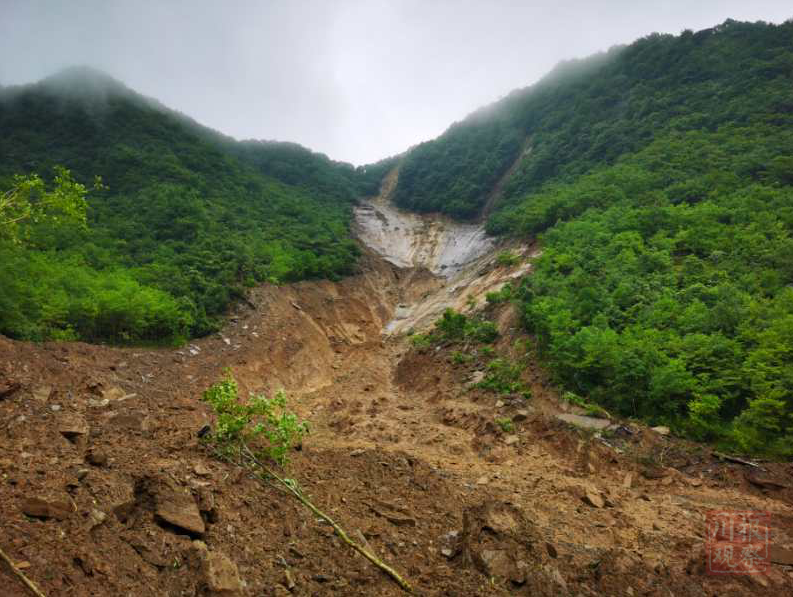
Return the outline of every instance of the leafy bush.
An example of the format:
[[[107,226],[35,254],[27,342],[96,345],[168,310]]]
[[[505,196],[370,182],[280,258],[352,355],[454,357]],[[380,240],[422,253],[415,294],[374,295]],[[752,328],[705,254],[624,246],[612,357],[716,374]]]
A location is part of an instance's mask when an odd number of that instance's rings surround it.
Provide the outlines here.
[[[481,346],[478,351],[480,355],[484,358],[489,358],[495,355],[495,349],[491,346]]]
[[[410,336],[410,341],[413,346],[419,349],[423,349],[428,348],[432,345],[435,340],[435,338],[429,334],[416,333]]]
[[[205,391],[202,399],[211,405],[217,416],[214,429],[204,439],[222,456],[230,458],[236,457],[241,449],[247,446],[260,458],[266,458],[274,461],[283,466],[288,460],[288,452],[301,441],[302,437],[308,432],[308,425],[288,409],[285,394],[280,390],[272,400],[262,396],[252,396],[244,403],[240,402],[237,384],[231,373],[227,372],[226,377]]]
[[[671,426],[679,433],[734,449],[775,456],[793,455],[793,394],[793,351],[793,290],[788,286],[793,274],[793,188],[766,169],[780,153],[793,153],[793,133],[767,125],[750,128],[728,126],[713,132],[696,131],[665,136],[613,166],[594,171],[571,182],[546,188],[514,209],[516,227],[527,232],[544,231],[542,255],[517,291],[528,329],[538,337],[541,354],[565,387],[621,414]],[[702,195],[692,195],[692,189],[706,189]]]
[[[515,291],[513,286],[510,282],[506,282],[499,290],[486,293],[486,301],[491,304],[496,304],[509,301],[513,299],[515,295]]]
[[[502,394],[518,393],[524,391],[524,386],[519,379],[524,368],[518,363],[512,362],[507,359],[501,358],[496,358],[487,365],[485,376],[477,385],[477,387]]]
[[[496,423],[501,429],[504,433],[513,433],[515,430],[515,426],[513,422],[510,418],[507,417],[503,418],[496,418]]]
[[[431,333],[425,334],[414,334],[410,337],[412,345],[418,348],[426,348],[434,344],[445,342],[458,342],[469,341],[479,343],[492,343],[498,336],[498,330],[494,323],[479,317],[469,317],[448,307],[444,312],[441,318],[435,322],[435,326]]]
[[[462,364],[470,362],[473,360],[473,356],[469,354],[465,353],[461,351],[454,351],[451,356],[451,360],[453,364]]]
[[[503,251],[498,254],[496,258],[498,265],[505,267],[510,267],[518,264],[520,260],[519,256],[511,252],[507,251]]]

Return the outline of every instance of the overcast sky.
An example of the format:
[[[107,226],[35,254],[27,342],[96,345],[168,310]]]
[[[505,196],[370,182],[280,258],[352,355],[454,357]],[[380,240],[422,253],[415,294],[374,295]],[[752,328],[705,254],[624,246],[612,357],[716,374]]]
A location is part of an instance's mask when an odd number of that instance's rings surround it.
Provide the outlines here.
[[[359,164],[371,162],[438,135],[453,121],[517,88],[533,83],[561,59],[585,56],[657,31],[677,33],[687,28],[698,30],[730,19],[781,22],[793,16],[791,0],[552,0],[518,1],[500,0],[286,0],[278,1],[126,0],[0,0],[0,85],[33,82],[66,66],[85,64],[102,69],[134,89],[187,114],[206,125],[236,137],[295,141],[335,158]]]

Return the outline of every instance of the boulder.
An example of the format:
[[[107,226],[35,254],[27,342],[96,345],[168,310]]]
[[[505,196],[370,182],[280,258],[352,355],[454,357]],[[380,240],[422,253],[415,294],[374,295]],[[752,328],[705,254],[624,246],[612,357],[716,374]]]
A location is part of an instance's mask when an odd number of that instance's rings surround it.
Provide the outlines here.
[[[236,597],[242,595],[243,587],[236,564],[222,552],[209,550],[205,543],[201,541],[193,541],[193,551],[198,560],[203,594],[213,597]]]
[[[153,493],[155,501],[155,518],[161,521],[184,530],[193,535],[202,535],[206,529],[197,504],[191,493],[172,487],[163,486],[157,488]]]
[[[67,439],[72,442],[76,442],[80,438],[88,435],[90,430],[88,424],[82,417],[76,416],[69,416],[63,418],[59,423],[58,430]]]
[[[602,430],[610,425],[610,420],[574,414],[564,413],[556,415],[557,419],[564,421],[577,427],[585,429]]]
[[[43,402],[47,401],[51,395],[53,390],[52,386],[46,385],[48,386],[40,386],[36,388],[31,391],[32,398],[38,401]]]
[[[486,502],[481,505],[467,509],[463,516],[463,529],[460,541],[464,564],[471,565],[487,576],[510,580],[518,584],[525,582],[525,573],[519,568],[513,543],[521,534],[521,530],[526,521],[521,511],[508,504],[496,502]]]
[[[519,409],[512,417],[513,422],[521,422],[526,420],[531,413],[531,409]]]
[[[108,461],[107,453],[102,450],[93,448],[86,452],[85,459],[86,462],[94,466],[101,467],[107,465]]]
[[[603,508],[605,505],[605,503],[599,492],[591,488],[587,488],[584,494],[581,498],[584,503],[591,506],[595,508]]]
[[[446,557],[449,550],[455,556],[459,547],[459,562],[462,566],[474,568],[486,576],[490,584],[503,586],[511,595],[520,586],[520,594],[533,595],[539,597],[555,597],[560,594],[559,585],[564,585],[564,580],[558,572],[554,574],[548,564],[556,552],[554,547],[539,548],[546,543],[535,526],[519,508],[510,503],[489,500],[479,505],[467,508],[463,513],[463,529],[454,548],[441,542],[442,549],[447,549],[447,553],[440,552]]]

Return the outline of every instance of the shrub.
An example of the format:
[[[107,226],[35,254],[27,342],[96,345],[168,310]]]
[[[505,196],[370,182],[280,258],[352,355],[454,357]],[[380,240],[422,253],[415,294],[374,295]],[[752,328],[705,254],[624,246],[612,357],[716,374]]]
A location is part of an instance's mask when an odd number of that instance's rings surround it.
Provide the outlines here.
[[[490,292],[486,293],[486,301],[491,304],[506,302],[513,299],[515,294],[514,289],[511,283],[507,282],[497,291]]]
[[[513,421],[507,417],[502,418],[497,418],[496,422],[504,433],[514,433],[515,427]]]
[[[487,367],[487,371],[482,381],[477,384],[477,387],[499,393],[506,394],[520,392],[524,389],[520,379],[522,369],[521,365],[502,358],[497,358],[490,362]]]
[[[204,392],[203,400],[209,403],[217,415],[215,429],[204,438],[222,456],[229,458],[234,457],[244,446],[248,446],[259,457],[263,457],[274,461],[283,466],[288,460],[288,451],[298,444],[308,430],[307,422],[299,420],[295,414],[287,409],[287,402],[283,391],[279,391],[272,400],[262,396],[251,396],[246,403],[241,403],[238,396],[238,385],[228,370],[225,377]],[[263,439],[267,444],[261,445]]]
[[[472,361],[473,357],[472,355],[459,351],[454,351],[451,356],[452,363],[457,364],[463,364]]]
[[[499,253],[496,258],[497,262],[500,266],[509,267],[513,266],[519,263],[520,259],[519,256],[509,251],[505,251]]]

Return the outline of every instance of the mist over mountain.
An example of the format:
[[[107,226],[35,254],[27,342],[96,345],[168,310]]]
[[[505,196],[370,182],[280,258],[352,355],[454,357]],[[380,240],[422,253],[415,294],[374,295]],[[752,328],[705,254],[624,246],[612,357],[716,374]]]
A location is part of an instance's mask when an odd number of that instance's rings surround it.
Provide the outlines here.
[[[540,354],[563,387],[623,414],[665,422],[694,437],[738,445],[748,450],[787,453],[790,433],[790,355],[780,349],[791,336],[793,133],[793,24],[726,22],[713,28],[674,36],[655,34],[585,59],[563,62],[534,86],[517,90],[452,125],[443,135],[392,158],[357,168],[289,142],[232,139],[131,90],[108,75],[91,68],[73,67],[32,85],[7,87],[0,90],[0,183],[11,187],[15,173],[38,173],[49,179],[56,165],[66,166],[84,183],[99,175],[106,186],[89,194],[88,227],[43,223],[27,225],[23,246],[1,245],[0,278],[11,281],[0,294],[0,331],[15,338],[74,338],[120,342],[170,342],[214,331],[228,306],[255,283],[343,276],[355,271],[359,248],[351,234],[352,208],[362,197],[374,195],[387,173],[395,183],[392,199],[403,208],[485,222],[489,233],[539,241],[544,249],[531,274],[499,295],[519,304],[526,327],[538,338]]]
[[[611,163],[621,155],[637,150],[667,130],[713,129],[723,123],[761,121],[770,113],[784,118],[789,108],[788,84],[791,24],[777,25],[729,21],[717,27],[678,36],[656,34],[586,59],[562,63],[532,87],[522,89],[454,124],[443,135],[410,151],[403,163],[395,198],[404,207],[426,211],[439,211],[467,219],[479,216],[497,180],[511,168],[500,189],[498,200],[488,207],[504,207],[552,179],[578,175],[599,164]]]
[[[358,251],[348,232],[352,203],[369,186],[364,172],[292,144],[261,142],[242,144],[201,125],[189,118],[137,93],[106,74],[91,68],[73,67],[35,84],[5,89],[0,94],[0,175],[8,186],[14,174],[35,172],[49,179],[56,165],[68,167],[83,183],[101,175],[105,188],[89,195],[89,229],[49,229],[33,226],[26,252],[15,249],[4,255],[3,272],[30,282],[2,295],[4,306],[0,329],[13,337],[42,338],[62,335],[93,339],[164,341],[212,331],[231,300],[242,295],[244,287],[260,280],[283,281],[318,276],[338,276],[352,271]],[[56,290],[69,279],[82,290],[65,293]]]
[[[394,200],[405,208],[485,221],[490,233],[538,239],[544,253],[534,264],[534,272],[496,298],[518,303],[526,328],[538,338],[538,351],[556,378],[573,397],[584,396],[613,411],[671,425],[681,433],[749,451],[783,454],[793,453],[793,355],[785,347],[793,338],[793,86],[793,24],[742,23],[730,20],[713,28],[676,35],[653,35],[586,60],[562,65],[534,86],[517,91],[450,127],[444,134],[409,151],[401,162]]]
[[[641,595],[793,595],[793,83],[793,23],[731,20],[700,30],[703,17],[734,9],[746,19],[780,14],[733,0],[647,4],[632,2],[333,1],[247,2],[10,2],[0,8],[0,79],[30,83],[0,87],[0,501],[4,505],[0,550],[0,595],[213,595],[476,596]],[[695,28],[640,36],[650,16],[660,31],[676,30],[684,13]],[[360,167],[335,158],[392,154]]]

